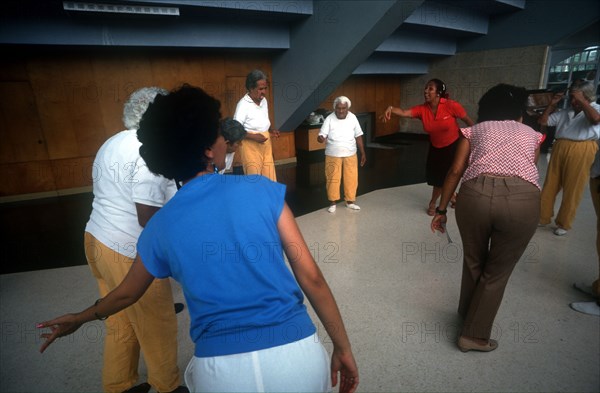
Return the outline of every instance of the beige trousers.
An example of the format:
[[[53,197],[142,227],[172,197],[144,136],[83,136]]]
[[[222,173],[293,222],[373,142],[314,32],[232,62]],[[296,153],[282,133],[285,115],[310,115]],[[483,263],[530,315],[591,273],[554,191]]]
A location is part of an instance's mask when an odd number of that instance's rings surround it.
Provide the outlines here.
[[[596,178],[590,180],[590,190],[593,204],[596,214],[597,218],[596,237],[596,245],[599,265],[598,269],[598,279],[594,281],[592,285],[592,289],[597,296],[600,297],[600,179]]]
[[[541,209],[540,224],[549,224],[554,214],[554,206],[557,195],[562,189],[562,199],[558,213],[555,219],[557,225],[567,230],[571,228],[586,185],[589,181],[590,169],[598,149],[597,141],[575,141],[560,139],[554,143],[541,196]]]
[[[177,388],[181,383],[177,360],[177,324],[170,282],[168,279],[155,279],[143,296],[133,305],[105,320],[106,328],[103,369],[103,387],[105,392],[122,392],[134,386],[138,379],[138,367],[141,348],[148,371],[148,383],[159,392],[169,392]],[[134,261],[114,251],[86,232],[84,238],[86,259],[97,281],[102,298],[121,283]]]
[[[358,185],[358,161],[357,156],[355,153],[353,156],[347,157],[334,157],[325,155],[325,170],[327,197],[330,202],[334,202],[340,199],[340,186],[343,177],[344,201],[356,201],[356,193]]]
[[[247,175],[254,174],[259,174],[277,182],[273,155],[272,150],[272,144],[269,132],[265,130],[265,132],[260,133],[267,138],[267,141],[263,143],[256,142],[245,138],[241,143],[238,150],[245,174]]]

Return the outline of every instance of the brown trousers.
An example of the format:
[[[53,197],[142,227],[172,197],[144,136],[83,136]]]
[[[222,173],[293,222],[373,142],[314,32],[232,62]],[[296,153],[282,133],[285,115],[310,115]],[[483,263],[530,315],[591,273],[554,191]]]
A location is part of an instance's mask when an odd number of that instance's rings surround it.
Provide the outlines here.
[[[485,339],[490,338],[494,320],[501,303],[505,289],[513,269],[525,250],[537,227],[540,211],[540,191],[535,185],[516,177],[493,177],[484,175],[463,183],[457,198],[456,211],[456,218],[463,244],[464,253],[463,270],[458,312],[465,319],[461,335]]]

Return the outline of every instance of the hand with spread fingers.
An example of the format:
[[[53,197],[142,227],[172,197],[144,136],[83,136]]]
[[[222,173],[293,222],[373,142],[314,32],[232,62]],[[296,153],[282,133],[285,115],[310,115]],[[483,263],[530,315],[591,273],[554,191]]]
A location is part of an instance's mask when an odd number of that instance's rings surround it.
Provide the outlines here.
[[[79,314],[67,314],[58,318],[37,324],[37,328],[51,328],[51,333],[43,333],[39,336],[47,340],[42,345],[40,349],[40,353],[43,353],[57,338],[69,335],[73,333],[80,328],[83,323],[79,318]]]

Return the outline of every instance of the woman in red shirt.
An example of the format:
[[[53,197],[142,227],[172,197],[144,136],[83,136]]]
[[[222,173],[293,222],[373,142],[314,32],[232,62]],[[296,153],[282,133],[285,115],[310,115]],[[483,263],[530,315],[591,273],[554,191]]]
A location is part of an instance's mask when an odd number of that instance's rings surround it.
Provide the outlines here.
[[[390,120],[392,114],[402,117],[420,119],[423,124],[424,131],[428,133],[430,138],[430,144],[426,166],[426,176],[427,184],[433,186],[432,194],[427,211],[428,215],[433,216],[435,212],[436,203],[441,194],[442,187],[447,173],[453,161],[459,136],[459,126],[456,119],[460,119],[470,127],[474,124],[461,104],[448,98],[446,86],[440,79],[432,79],[425,84],[424,94],[425,102],[407,110],[397,107],[389,106],[382,117],[383,122]]]

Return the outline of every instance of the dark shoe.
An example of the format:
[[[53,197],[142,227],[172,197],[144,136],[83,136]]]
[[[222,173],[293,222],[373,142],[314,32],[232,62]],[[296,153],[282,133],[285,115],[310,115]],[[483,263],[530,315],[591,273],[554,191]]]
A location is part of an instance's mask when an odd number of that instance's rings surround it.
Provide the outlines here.
[[[182,385],[182,386],[177,387],[176,389],[167,393],[190,393],[188,388]]]
[[[498,342],[495,340],[489,339],[486,344],[480,344],[476,342],[461,336],[457,344],[459,348],[462,352],[467,352],[471,350],[477,351],[488,352],[495,350],[498,346]]]
[[[127,390],[122,393],[148,393],[151,388],[151,385],[145,382],[144,383],[134,386]]]
[[[174,304],[175,313],[177,314],[184,310],[185,307],[183,303],[174,303]]]

